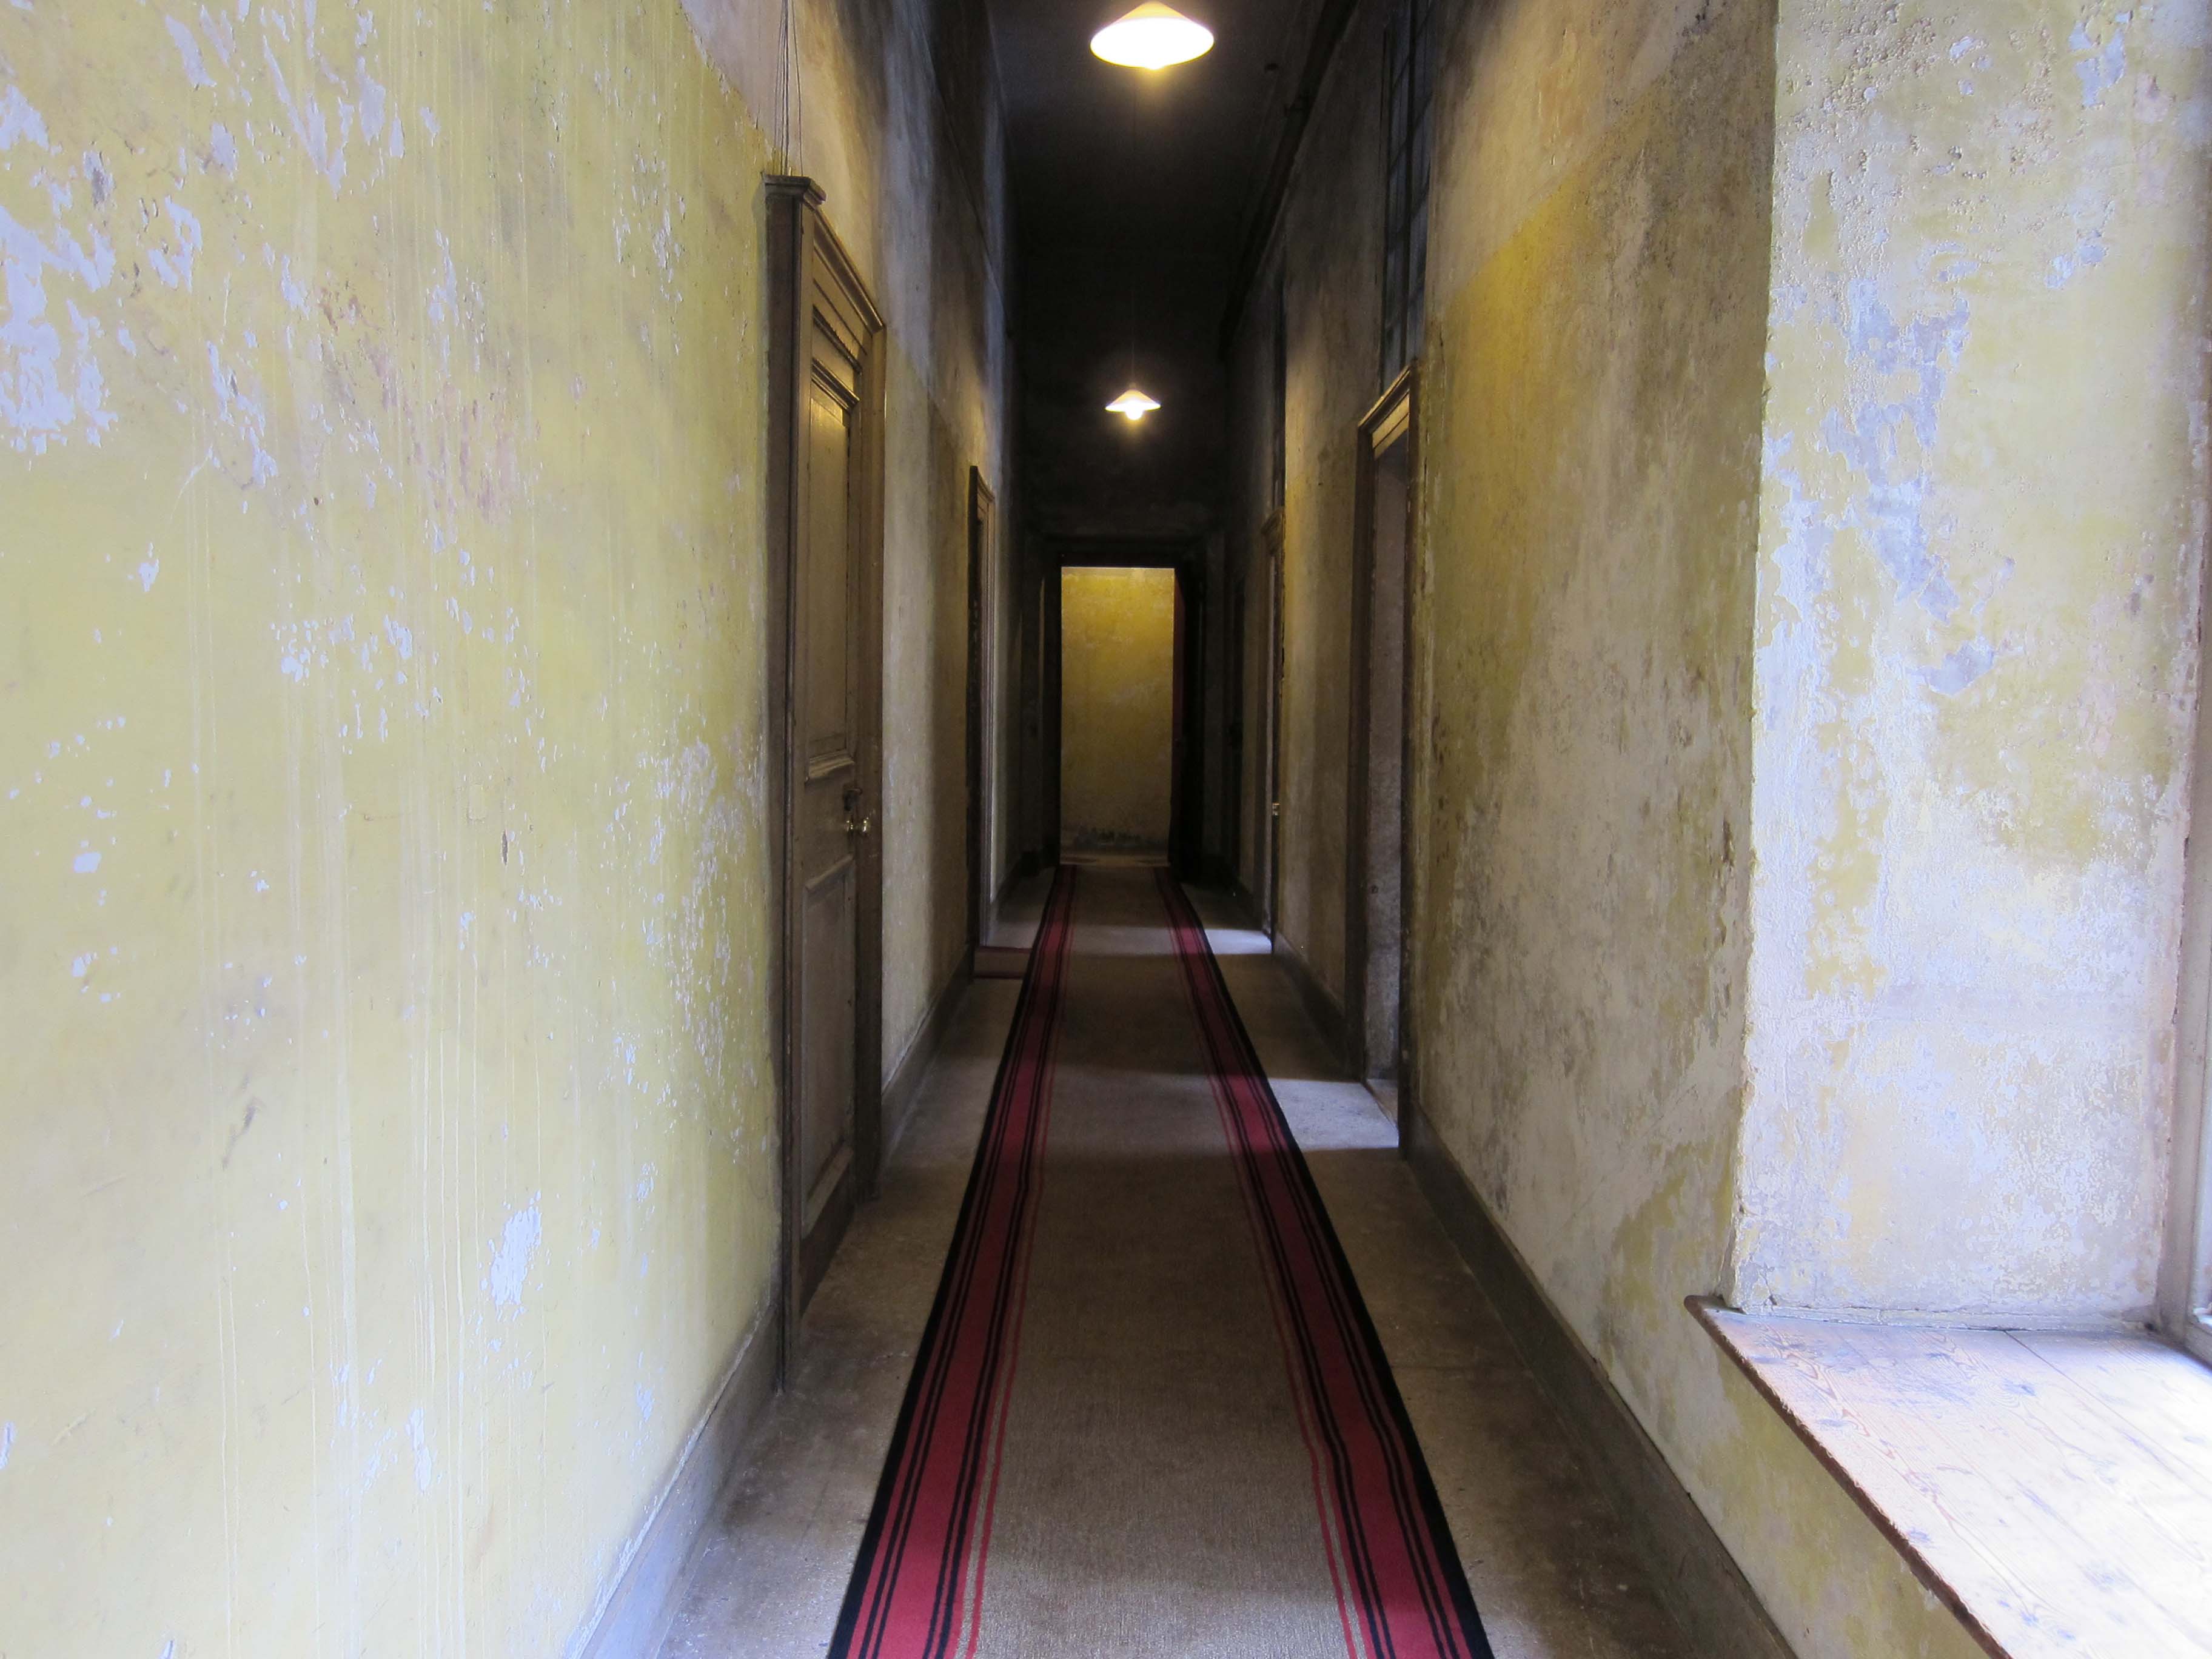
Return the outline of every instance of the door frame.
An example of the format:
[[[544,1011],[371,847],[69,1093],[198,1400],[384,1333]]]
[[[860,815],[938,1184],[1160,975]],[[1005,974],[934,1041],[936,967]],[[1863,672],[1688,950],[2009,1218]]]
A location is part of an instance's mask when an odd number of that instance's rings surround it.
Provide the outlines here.
[[[1266,787],[1261,804],[1267,866],[1263,892],[1265,931],[1272,946],[1278,945],[1281,908],[1281,833],[1282,740],[1286,639],[1285,612],[1286,589],[1283,511],[1278,507],[1261,526],[1261,548],[1267,567],[1270,597],[1266,691],[1263,702],[1267,728]]]
[[[1368,1045],[1370,988],[1368,908],[1369,770],[1361,762],[1375,705],[1370,669],[1375,645],[1373,591],[1376,571],[1374,520],[1378,457],[1402,441],[1406,447],[1407,474],[1404,592],[1401,605],[1400,708],[1399,914],[1402,922],[1399,963],[1400,1031],[1395,1069],[1403,1100],[1409,956],[1403,934],[1411,910],[1409,848],[1413,670],[1413,581],[1418,441],[1418,365],[1407,363],[1358,424],[1352,590],[1352,620],[1346,869],[1344,1055],[1352,1076],[1362,1080],[1376,1074]]]
[[[1006,665],[991,661],[996,632],[994,604],[1003,598],[994,579],[1004,573],[992,563],[987,539],[999,539],[1000,559],[1005,552],[996,516],[996,498],[978,467],[969,469],[969,640],[966,709],[967,767],[968,947],[969,963],[989,934],[999,896],[989,877],[992,848],[992,805],[999,793],[997,771],[989,746]],[[985,536],[987,516],[994,535]]]
[[[865,323],[858,377],[853,477],[856,478],[860,605],[860,714],[855,738],[863,817],[882,821],[884,324],[853,260],[822,213],[824,194],[811,179],[769,174],[765,180],[768,228],[769,380],[767,729],[771,835],[770,1036],[779,1139],[778,1382],[787,1380],[796,1355],[801,1303],[799,1140],[793,1047],[801,890],[795,878],[797,769],[803,760],[794,729],[800,456],[808,384],[809,295],[817,282],[829,286]],[[881,1158],[883,912],[882,836],[860,834],[856,851],[855,1023],[854,1158],[855,1195],[875,1192]]]
[[[1222,681],[1227,690],[1224,715],[1223,778],[1229,809],[1224,815],[1222,826],[1226,844],[1219,850],[1225,884],[1238,885],[1243,869],[1246,723],[1245,717],[1246,684],[1249,655],[1249,574],[1238,570],[1230,576],[1224,621],[1224,673]]]
[[[1042,782],[1049,836],[1047,844],[1051,862],[1059,863],[1061,821],[1062,617],[1060,601],[1060,574],[1071,568],[1139,568],[1170,569],[1176,575],[1176,639],[1171,691],[1176,714],[1171,738],[1171,803],[1169,842],[1170,866],[1178,877],[1197,879],[1203,847],[1204,658],[1200,646],[1207,611],[1202,538],[1054,538],[1046,549],[1044,624],[1046,763]]]

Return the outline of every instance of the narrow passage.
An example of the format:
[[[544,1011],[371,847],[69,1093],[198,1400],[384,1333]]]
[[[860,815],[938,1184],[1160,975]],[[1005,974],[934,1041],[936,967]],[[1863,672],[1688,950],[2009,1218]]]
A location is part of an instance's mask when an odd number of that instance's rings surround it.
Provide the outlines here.
[[[1487,1659],[1488,1650],[1430,1478],[1334,1233],[1182,891],[1164,871],[1066,866],[1048,902],[961,1218],[831,1650],[836,1659],[934,1659],[942,1655],[1210,1653],[1323,1659],[1343,1653]]]
[[[891,1273],[914,1298],[921,1216],[896,1208],[896,1178],[886,1185],[890,1225],[906,1238],[895,1268],[859,1230],[810,1316],[832,1324],[830,1398],[811,1401],[804,1373],[765,1439],[763,1471],[739,1491],[697,1567],[668,1655],[816,1654],[884,1659],[950,1656],[1463,1656],[1544,1652],[1673,1654],[1674,1633],[1498,1332],[1478,1337],[1486,1400],[1446,1438],[1461,1488],[1471,1434],[1497,1491],[1475,1495],[1477,1589],[1500,1592],[1494,1650],[1413,1422],[1327,1208],[1188,896],[1165,872],[1135,866],[1064,866],[1045,900],[1026,978],[991,1030],[1004,1036],[954,1219],[939,1236],[933,1300],[891,1393],[893,1357],[839,1343],[852,1271]],[[1470,1322],[1462,1315],[1417,1345],[1419,1381],[1463,1390]],[[1440,1237],[1387,1277],[1402,1304],[1409,1267],[1481,1305]],[[982,1031],[964,1022],[945,1064],[975,1095]],[[1517,1541],[1497,1500],[1550,1485]],[[951,1208],[945,1142],[924,1139],[939,1211]],[[846,1443],[843,1467],[823,1478],[792,1453],[796,1437],[817,1465],[828,1440]],[[848,1412],[878,1422],[872,1468],[852,1427],[823,1420]],[[1402,1168],[1386,1152],[1399,1200],[1435,1231]],[[1012,985],[983,981],[975,989],[1004,1009]]]

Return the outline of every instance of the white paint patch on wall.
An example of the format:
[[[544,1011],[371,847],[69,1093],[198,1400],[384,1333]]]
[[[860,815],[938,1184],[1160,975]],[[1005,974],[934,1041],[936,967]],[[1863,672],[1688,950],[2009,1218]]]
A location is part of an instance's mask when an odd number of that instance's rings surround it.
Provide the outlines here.
[[[212,88],[216,83],[207,71],[198,43],[187,25],[173,15],[164,17],[167,30],[180,56],[187,81],[195,88]]]
[[[508,1218],[485,1282],[497,1307],[519,1310],[532,1257],[543,1237],[542,1222],[534,1200],[531,1206]]]
[[[98,229],[90,233],[88,248],[72,234],[58,228],[42,238],[0,207],[0,289],[4,289],[6,311],[0,318],[0,425],[7,428],[11,447],[43,454],[50,442],[77,427],[94,444],[116,419],[105,405],[105,381],[92,348],[97,325],[71,301],[69,307],[72,335],[68,345],[48,313],[47,275],[53,271],[75,279],[88,294],[105,289],[117,268],[114,252]]]
[[[0,89],[0,152],[10,149],[19,142],[27,143],[45,150],[52,148],[42,117],[23,96],[19,88],[12,84]]]

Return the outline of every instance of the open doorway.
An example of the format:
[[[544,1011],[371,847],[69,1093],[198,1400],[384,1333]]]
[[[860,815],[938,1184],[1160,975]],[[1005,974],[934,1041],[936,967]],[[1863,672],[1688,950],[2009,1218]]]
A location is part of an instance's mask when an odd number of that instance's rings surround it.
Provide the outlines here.
[[[1044,544],[1042,642],[1043,749],[1041,769],[1047,862],[1122,856],[1166,862],[1180,875],[1194,879],[1201,866],[1206,793],[1203,646],[1208,614],[1201,545],[1187,538],[1065,538]],[[1095,784],[1131,806],[1141,792],[1143,815],[1103,816],[1100,799],[1083,793]],[[1095,714],[1133,721],[1136,703],[1145,709],[1142,726],[1110,739],[1092,721]],[[1100,755],[1120,755],[1110,776],[1095,763]]]
[[[1408,582],[1413,449],[1414,373],[1409,367],[1361,422],[1353,589],[1350,819],[1347,843],[1347,1060],[1395,1116],[1402,1048],[1401,1007],[1405,975],[1404,923],[1407,709],[1409,688]]]
[[[1158,861],[1166,858],[1173,835],[1178,752],[1176,669],[1178,621],[1176,573],[1170,568],[1069,567],[1061,571],[1061,696],[1060,789],[1063,857],[1090,860],[1121,858]]]

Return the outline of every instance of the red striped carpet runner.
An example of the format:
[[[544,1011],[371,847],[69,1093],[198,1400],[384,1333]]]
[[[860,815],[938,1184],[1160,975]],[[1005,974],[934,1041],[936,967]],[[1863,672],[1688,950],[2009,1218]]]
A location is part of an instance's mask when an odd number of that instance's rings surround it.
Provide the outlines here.
[[[1335,1233],[1188,898],[1165,872],[1062,867],[1046,906],[956,1230],[830,1650],[834,1659],[1036,1659],[1057,1655],[1486,1659],[1491,1654],[1414,1434]]]

